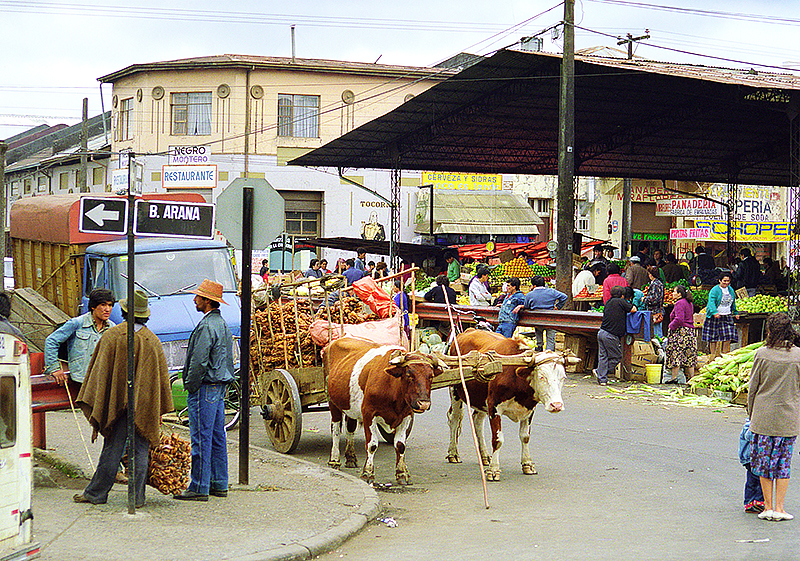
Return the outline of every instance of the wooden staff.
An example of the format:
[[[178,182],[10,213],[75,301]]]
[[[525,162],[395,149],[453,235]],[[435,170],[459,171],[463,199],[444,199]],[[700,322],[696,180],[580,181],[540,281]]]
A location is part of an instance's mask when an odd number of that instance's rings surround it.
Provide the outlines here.
[[[457,354],[459,372],[467,406],[468,416],[473,437],[476,452],[478,459],[478,464],[481,476],[483,487],[485,504],[485,508],[489,509],[488,493],[481,455],[474,421],[470,413],[472,409],[470,399],[465,380],[462,353],[456,337],[453,340]],[[455,323],[453,317],[448,295],[446,290],[442,290],[444,295],[451,327],[451,332],[455,334]]]
[[[416,324],[415,303],[416,298],[413,289],[411,295],[411,315],[409,319],[411,326],[411,347],[414,351],[415,341]],[[419,269],[414,266],[413,262],[410,270],[415,272]]]
[[[297,289],[295,286],[293,289],[293,305],[295,320],[295,331],[297,343],[297,350],[298,366],[301,367],[303,366],[301,346],[300,335],[299,317],[299,313],[297,303],[298,298],[297,293]]]
[[[288,369],[289,367],[288,354],[287,341],[287,337],[285,324],[284,313],[283,307],[281,303],[282,297],[279,301],[280,320],[283,337],[284,359],[285,368]]]

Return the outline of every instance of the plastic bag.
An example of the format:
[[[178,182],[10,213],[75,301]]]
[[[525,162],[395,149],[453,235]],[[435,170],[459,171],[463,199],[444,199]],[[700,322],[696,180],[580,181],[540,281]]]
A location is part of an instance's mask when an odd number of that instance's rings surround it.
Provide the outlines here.
[[[391,297],[383,290],[378,286],[374,279],[370,277],[365,277],[353,283],[353,287],[356,294],[359,298],[369,306],[369,308],[381,318],[388,318],[393,316],[399,312],[398,308]]]

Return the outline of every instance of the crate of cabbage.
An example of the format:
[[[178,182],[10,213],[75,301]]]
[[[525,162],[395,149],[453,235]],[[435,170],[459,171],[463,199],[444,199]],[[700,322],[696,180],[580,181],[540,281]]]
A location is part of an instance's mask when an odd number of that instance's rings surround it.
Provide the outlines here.
[[[698,373],[689,380],[690,389],[695,393],[703,395],[713,395],[740,404],[745,402],[755,351],[765,343],[761,341],[733,351],[717,358],[699,369]]]

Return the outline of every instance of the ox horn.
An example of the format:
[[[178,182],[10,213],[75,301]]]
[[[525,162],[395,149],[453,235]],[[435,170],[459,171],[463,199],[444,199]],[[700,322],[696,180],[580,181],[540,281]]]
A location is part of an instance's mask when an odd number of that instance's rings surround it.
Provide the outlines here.
[[[393,365],[401,365],[405,362],[406,358],[406,352],[402,350],[398,349],[391,353],[389,363]]]

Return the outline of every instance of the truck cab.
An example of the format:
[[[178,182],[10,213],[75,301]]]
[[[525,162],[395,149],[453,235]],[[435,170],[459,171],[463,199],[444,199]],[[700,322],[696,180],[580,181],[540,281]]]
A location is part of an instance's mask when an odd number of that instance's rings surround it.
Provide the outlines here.
[[[148,295],[151,315],[146,326],[159,337],[163,346],[169,370],[175,372],[183,368],[191,332],[203,316],[195,308],[193,291],[205,278],[223,285],[223,300],[227,303],[220,306],[221,313],[235,337],[240,336],[241,302],[236,293],[237,283],[229,252],[225,244],[218,241],[175,238],[146,238],[135,240],[134,279],[136,286]],[[110,319],[116,323],[122,322],[119,300],[127,297],[128,248],[126,239],[94,244],[85,248],[81,313],[88,311],[88,295],[94,288],[106,288],[111,290],[116,302]],[[234,363],[239,364],[238,345],[234,345]]]
[[[32,496],[32,433],[30,367],[27,345],[12,335],[0,332],[0,561],[12,561],[39,558],[39,545],[33,541],[31,500]]]

